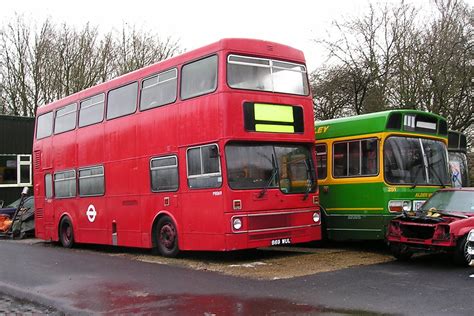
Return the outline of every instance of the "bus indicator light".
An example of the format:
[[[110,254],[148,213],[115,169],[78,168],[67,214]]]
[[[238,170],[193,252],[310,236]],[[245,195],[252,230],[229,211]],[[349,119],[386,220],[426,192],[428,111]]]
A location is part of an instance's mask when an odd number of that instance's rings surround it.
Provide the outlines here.
[[[233,210],[241,210],[242,208],[242,204],[241,200],[233,200]]]
[[[315,205],[319,205],[319,196],[313,196],[313,204]]]

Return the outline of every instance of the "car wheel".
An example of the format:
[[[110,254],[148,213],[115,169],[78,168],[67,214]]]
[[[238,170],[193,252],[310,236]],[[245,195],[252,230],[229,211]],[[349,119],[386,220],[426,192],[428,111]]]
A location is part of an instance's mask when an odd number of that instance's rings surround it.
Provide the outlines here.
[[[72,248],[74,244],[74,236],[73,227],[70,219],[66,216],[61,220],[59,227],[59,238],[61,243],[63,247],[68,248]]]
[[[157,222],[154,237],[155,235],[155,239],[156,249],[159,254],[165,257],[176,257],[179,252],[178,243],[178,235],[176,227],[172,219],[168,216],[164,216]]]
[[[472,257],[468,252],[467,234],[458,241],[454,255],[454,259],[456,263],[457,263],[464,266],[469,266],[470,263],[472,259]]]
[[[413,252],[409,250],[407,246],[402,244],[391,244],[390,246],[390,250],[393,256],[397,259],[401,261],[406,261],[410,259],[412,257],[413,253]]]

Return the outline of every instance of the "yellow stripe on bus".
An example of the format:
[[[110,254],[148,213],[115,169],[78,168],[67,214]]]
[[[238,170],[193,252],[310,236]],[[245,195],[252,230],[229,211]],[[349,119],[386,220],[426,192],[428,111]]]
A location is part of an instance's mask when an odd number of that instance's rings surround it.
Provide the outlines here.
[[[262,124],[261,124],[256,124],[255,126],[255,130],[258,132],[271,132],[290,133],[294,133],[294,128],[293,126],[283,125]]]
[[[294,123],[293,112],[293,106],[287,106],[268,104],[262,104],[256,103],[254,106],[254,112],[255,120],[266,121],[281,122]]]

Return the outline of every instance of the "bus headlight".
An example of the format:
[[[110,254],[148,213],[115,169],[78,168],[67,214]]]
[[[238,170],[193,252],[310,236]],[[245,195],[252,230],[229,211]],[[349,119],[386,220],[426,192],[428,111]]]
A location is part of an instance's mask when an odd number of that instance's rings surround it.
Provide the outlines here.
[[[316,224],[317,223],[320,221],[320,214],[318,212],[314,212],[313,215],[313,220]]]
[[[403,202],[400,200],[391,200],[393,201],[389,201],[389,211],[392,212],[402,212],[403,208]]]
[[[410,211],[411,211],[411,201],[403,201],[403,211],[407,212]]]
[[[233,221],[233,228],[236,230],[240,230],[242,227],[242,222],[240,218],[234,218]]]
[[[391,200],[390,202],[389,200],[388,208],[390,212],[403,212],[401,211],[407,212],[411,211],[412,203],[410,200]]]

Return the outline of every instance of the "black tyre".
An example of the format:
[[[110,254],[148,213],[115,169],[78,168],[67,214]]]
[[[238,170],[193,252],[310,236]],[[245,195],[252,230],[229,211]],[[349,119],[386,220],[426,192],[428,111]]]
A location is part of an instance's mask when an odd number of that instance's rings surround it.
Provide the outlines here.
[[[165,217],[160,218],[156,225],[154,236],[155,240],[156,250],[161,256],[168,257],[176,257],[179,252],[178,241],[178,233],[175,225],[172,219],[168,216],[163,216]]]
[[[72,248],[75,242],[74,241],[74,237],[73,226],[71,220],[66,216],[62,218],[62,219],[59,226],[59,240],[63,247],[68,248]]]
[[[393,256],[398,260],[402,261],[406,261],[408,260],[412,257],[413,253],[413,252],[409,250],[407,246],[402,244],[391,244],[390,246],[390,250]]]
[[[465,235],[458,241],[454,255],[454,259],[456,263],[461,265],[464,266],[469,266],[470,263],[473,258],[472,257],[468,252],[467,235]]]

